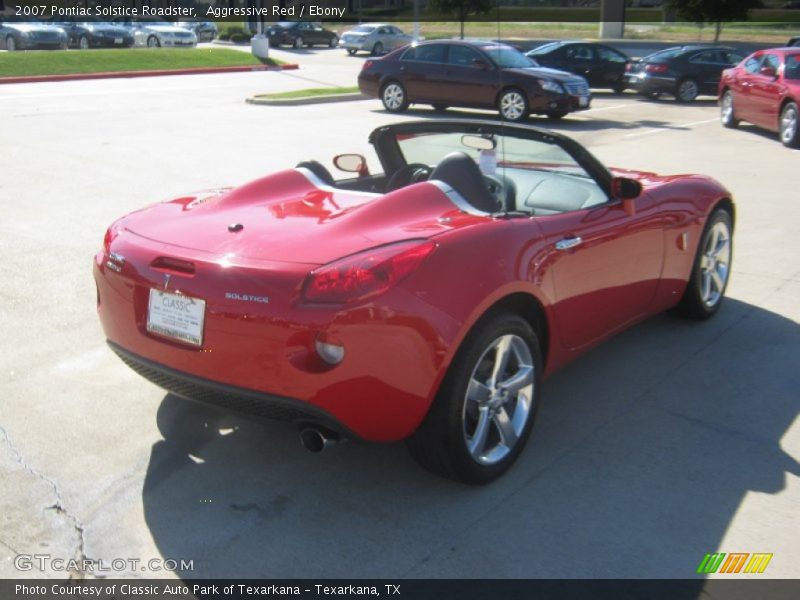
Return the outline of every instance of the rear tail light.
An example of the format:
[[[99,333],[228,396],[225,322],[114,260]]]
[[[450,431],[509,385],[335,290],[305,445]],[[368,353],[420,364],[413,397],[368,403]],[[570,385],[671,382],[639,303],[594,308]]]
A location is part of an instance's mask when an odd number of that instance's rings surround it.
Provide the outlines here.
[[[625,70],[626,72],[630,72],[632,70],[633,64],[629,62],[625,64]]]
[[[363,63],[362,70],[365,71],[372,67],[375,61],[371,60],[367,60]]]
[[[347,257],[320,267],[309,273],[303,285],[302,300],[309,303],[338,304],[350,304],[366,300],[385,292],[397,284],[417,269],[436,247],[434,242],[427,240],[409,240],[380,247]]]
[[[651,73],[662,73],[668,71],[668,64],[648,64],[645,68],[646,72]]]

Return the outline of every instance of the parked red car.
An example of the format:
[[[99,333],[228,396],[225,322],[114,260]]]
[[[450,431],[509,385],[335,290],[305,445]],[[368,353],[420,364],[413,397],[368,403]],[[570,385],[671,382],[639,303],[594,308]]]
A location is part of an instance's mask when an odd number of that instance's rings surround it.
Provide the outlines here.
[[[426,120],[379,127],[369,136],[384,172],[371,175],[361,155],[338,155],[333,164],[358,175],[336,181],[322,164],[312,160],[232,189],[184,196],[131,213],[112,224],[94,261],[98,315],[111,348],[138,373],[177,395],[247,415],[295,422],[307,447],[318,451],[341,436],[377,442],[406,439],[413,456],[431,471],[469,483],[485,483],[501,475],[521,452],[538,410],[542,377],[635,322],[675,306],[692,317],[708,318],[719,309],[730,273],[734,209],[730,191],[702,175],[659,176],[653,173],[608,169],[576,142],[550,131],[506,123],[475,120]]]
[[[758,126],[778,133],[782,144],[791,147],[800,147],[800,128],[797,123],[800,103],[800,48],[778,48],[758,51],[752,54],[735,67],[724,71],[719,85],[719,100],[721,108],[721,122],[725,127],[734,128],[741,121],[746,121]]]

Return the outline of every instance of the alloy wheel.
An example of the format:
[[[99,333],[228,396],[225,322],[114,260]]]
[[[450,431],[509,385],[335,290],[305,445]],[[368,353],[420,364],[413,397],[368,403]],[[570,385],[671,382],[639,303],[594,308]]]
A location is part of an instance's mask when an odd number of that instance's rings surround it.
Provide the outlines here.
[[[791,145],[796,140],[798,124],[798,114],[796,106],[792,105],[788,105],[784,110],[781,116],[780,131],[781,141],[786,145]]]
[[[680,101],[687,102],[693,101],[699,95],[699,90],[697,82],[692,79],[688,79],[683,81],[679,84],[677,97]]]
[[[700,262],[701,279],[700,284],[700,290],[702,301],[707,308],[713,308],[720,300],[725,290],[729,274],[729,268],[731,256],[731,234],[727,223],[723,221],[717,221],[708,232]]]
[[[726,91],[722,98],[721,115],[721,121],[724,126],[728,127],[732,127],[736,122],[734,114],[734,110],[733,97],[731,91]]]
[[[529,347],[523,338],[511,333],[495,339],[483,352],[472,373],[465,397],[462,414],[463,434],[466,447],[473,460],[482,465],[493,465],[503,460],[516,447],[531,414],[534,391],[534,361]]]
[[[524,116],[526,109],[526,103],[524,98],[520,92],[514,91],[510,91],[503,94],[500,103],[500,112],[503,117],[510,121],[515,121],[519,120]]]
[[[384,88],[383,97],[383,101],[387,109],[391,111],[398,110],[401,108],[404,102],[405,96],[403,88],[398,83],[391,83]]]

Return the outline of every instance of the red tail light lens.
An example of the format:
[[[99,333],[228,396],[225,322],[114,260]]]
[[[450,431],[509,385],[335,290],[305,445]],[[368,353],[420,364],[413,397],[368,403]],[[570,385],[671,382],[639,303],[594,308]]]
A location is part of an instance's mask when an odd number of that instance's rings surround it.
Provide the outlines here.
[[[668,70],[668,64],[648,64],[645,68],[646,72],[651,73],[662,73]]]
[[[367,60],[363,63],[362,70],[367,71],[374,63],[374,61],[372,60]]]
[[[434,242],[426,240],[412,240],[379,247],[325,265],[309,273],[303,285],[302,298],[307,303],[339,304],[353,304],[381,294],[397,284],[417,269],[436,247]]]

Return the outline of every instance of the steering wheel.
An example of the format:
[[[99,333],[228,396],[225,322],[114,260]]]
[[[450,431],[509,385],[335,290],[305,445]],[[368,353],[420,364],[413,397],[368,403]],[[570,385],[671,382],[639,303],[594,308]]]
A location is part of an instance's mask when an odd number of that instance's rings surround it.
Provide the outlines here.
[[[388,181],[385,190],[385,194],[410,184],[428,180],[432,170],[429,166],[421,163],[409,163],[395,172]]]
[[[506,209],[508,204],[507,199],[506,185],[501,179],[495,176],[482,173],[482,176],[487,189],[495,198],[498,202],[500,207],[504,210]]]

